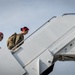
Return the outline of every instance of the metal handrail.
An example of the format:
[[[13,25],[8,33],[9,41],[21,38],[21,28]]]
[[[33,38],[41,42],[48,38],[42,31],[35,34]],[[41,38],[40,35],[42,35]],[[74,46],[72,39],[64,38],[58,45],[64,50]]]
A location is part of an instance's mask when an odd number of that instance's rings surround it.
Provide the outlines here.
[[[66,13],[61,16],[70,15],[75,15],[75,13]]]
[[[11,49],[11,52],[13,52],[13,49],[15,53],[16,50],[18,49],[16,47],[18,46],[27,39],[37,31],[42,28],[46,23],[50,22],[53,18],[56,18],[56,16],[54,16],[48,20],[47,22],[44,23],[44,24],[37,29],[37,30],[34,31],[32,34],[30,34],[27,38],[23,40],[18,44],[16,46]],[[16,49],[15,48],[16,48]],[[14,49],[15,49],[15,50]]]

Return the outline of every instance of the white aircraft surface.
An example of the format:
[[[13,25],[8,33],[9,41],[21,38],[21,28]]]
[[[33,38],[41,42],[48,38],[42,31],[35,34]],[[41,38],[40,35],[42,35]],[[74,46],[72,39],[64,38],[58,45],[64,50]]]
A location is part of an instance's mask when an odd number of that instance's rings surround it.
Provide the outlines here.
[[[60,61],[75,61],[75,14],[73,13],[68,13],[70,14],[65,14],[61,16],[57,17],[55,16],[53,17],[44,24],[29,36],[24,40],[25,42],[25,43],[15,50],[13,51],[14,50],[9,50],[7,47],[0,49],[0,75],[47,75],[51,72],[52,72],[55,62],[59,60]]]

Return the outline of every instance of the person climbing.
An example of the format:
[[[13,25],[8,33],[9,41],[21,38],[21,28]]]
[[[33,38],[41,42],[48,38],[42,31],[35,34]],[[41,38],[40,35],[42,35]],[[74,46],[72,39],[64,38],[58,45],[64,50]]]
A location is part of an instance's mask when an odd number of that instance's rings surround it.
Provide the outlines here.
[[[28,34],[29,28],[28,27],[24,27],[20,29],[21,31],[22,32],[18,34],[16,33],[15,33],[9,37],[7,41],[7,45],[8,49],[13,50],[14,50],[24,43],[24,35]],[[18,44],[19,44],[19,45],[18,46]],[[16,45],[17,45],[17,46],[16,47]],[[15,47],[15,48],[14,49],[14,47]]]

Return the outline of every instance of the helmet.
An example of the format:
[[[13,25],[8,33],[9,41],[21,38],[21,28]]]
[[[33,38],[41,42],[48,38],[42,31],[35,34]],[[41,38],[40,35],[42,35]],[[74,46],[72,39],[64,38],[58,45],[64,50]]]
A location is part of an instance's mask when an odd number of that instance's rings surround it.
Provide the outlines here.
[[[28,27],[25,27],[21,28],[21,31],[28,31],[30,29]]]

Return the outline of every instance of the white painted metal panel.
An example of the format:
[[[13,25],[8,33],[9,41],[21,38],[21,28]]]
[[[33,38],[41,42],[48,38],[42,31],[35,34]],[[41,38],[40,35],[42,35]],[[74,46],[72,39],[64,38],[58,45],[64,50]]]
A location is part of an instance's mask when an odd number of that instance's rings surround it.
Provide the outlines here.
[[[60,55],[58,54],[63,55],[67,55],[65,56],[70,55],[68,56],[74,55],[75,57],[75,38],[71,41],[58,52],[57,55]]]
[[[22,75],[26,72],[25,71],[21,66],[16,60],[11,53],[7,48],[3,49],[0,49],[0,75]]]
[[[29,75],[28,74],[31,75],[38,75],[38,71],[39,69],[40,71],[39,75],[49,67],[52,66],[50,65],[52,64],[47,61],[51,61],[52,63],[53,57],[49,51],[48,50],[46,51],[40,55],[38,56],[40,57],[38,57],[30,63],[28,65],[27,64],[25,68],[27,71],[29,73],[25,75]],[[38,58],[40,60],[39,63],[38,62]],[[39,64],[40,65],[38,70],[38,65]]]
[[[48,49],[54,54],[61,50],[62,48],[70,42],[75,38],[75,27],[72,27],[74,28],[70,28],[72,29],[70,30],[58,40],[50,47]]]

